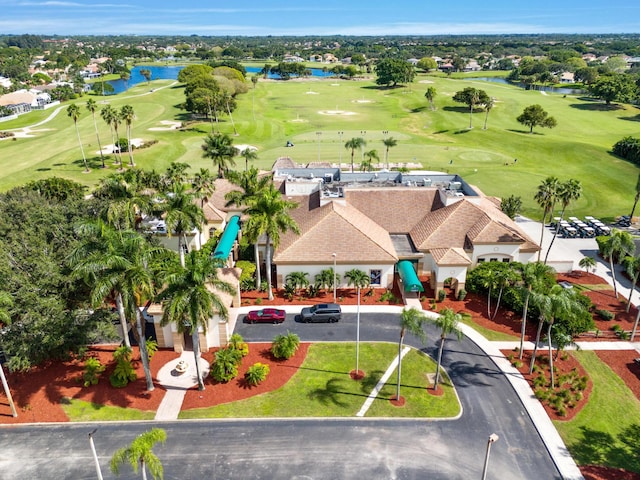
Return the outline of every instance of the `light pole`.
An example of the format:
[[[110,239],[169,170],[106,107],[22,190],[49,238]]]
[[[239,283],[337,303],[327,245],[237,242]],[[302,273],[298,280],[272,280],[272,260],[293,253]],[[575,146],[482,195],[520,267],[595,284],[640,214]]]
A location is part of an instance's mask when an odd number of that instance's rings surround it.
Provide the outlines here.
[[[362,131],[360,132],[363,139],[363,143],[361,146],[361,155],[362,157],[361,162],[364,162],[364,153],[365,137],[367,132],[366,131]]]
[[[341,163],[342,157],[342,146],[343,148],[342,141],[342,137],[344,133],[343,131],[338,131],[339,141],[340,145],[339,152],[339,163]]]
[[[319,163],[320,161],[320,141],[322,133],[323,132],[318,131],[316,134],[318,142],[317,148],[318,146],[317,159]]]
[[[483,471],[482,476],[482,480],[486,480],[490,451],[492,443],[496,442],[499,438],[498,434],[492,433],[488,438],[486,453]]]
[[[15,407],[7,381],[3,370],[2,364],[0,362],[0,376],[6,396],[9,402],[13,417],[17,417],[18,416]]]
[[[336,253],[332,253],[333,261],[333,299],[334,303],[335,303],[337,299],[336,294],[336,285],[337,281],[336,272],[336,260],[337,256]]]
[[[96,450],[94,444],[93,438],[93,434],[98,430],[94,429],[93,431],[88,434],[89,438],[90,447],[92,452],[96,468],[96,471],[98,480],[103,480],[103,478],[100,467]]]

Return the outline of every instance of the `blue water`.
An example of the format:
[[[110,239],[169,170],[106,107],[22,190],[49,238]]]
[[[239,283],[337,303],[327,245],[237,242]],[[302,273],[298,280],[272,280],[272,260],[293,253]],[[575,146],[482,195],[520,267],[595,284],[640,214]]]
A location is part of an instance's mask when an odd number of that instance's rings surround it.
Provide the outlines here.
[[[515,83],[509,82],[506,78],[498,77],[476,77],[469,80],[475,80],[491,82],[505,84],[514,85],[524,89],[531,90],[535,90],[548,92],[567,95],[574,94],[578,94],[585,93],[579,89],[560,87],[543,86],[537,85],[532,86],[517,82]]]
[[[107,83],[113,86],[114,90],[114,94],[125,92],[128,88],[147,81],[140,73],[140,69],[148,69],[151,73],[151,80],[165,79],[176,80],[180,71],[185,67],[183,66],[138,66],[131,69],[131,74],[130,78],[126,83],[121,79],[109,81]],[[330,77],[335,75],[329,71],[325,72],[321,69],[310,69],[312,77]],[[246,67],[247,74],[254,74],[260,71],[262,67]],[[268,74],[268,78],[275,79],[281,78],[277,75]]]

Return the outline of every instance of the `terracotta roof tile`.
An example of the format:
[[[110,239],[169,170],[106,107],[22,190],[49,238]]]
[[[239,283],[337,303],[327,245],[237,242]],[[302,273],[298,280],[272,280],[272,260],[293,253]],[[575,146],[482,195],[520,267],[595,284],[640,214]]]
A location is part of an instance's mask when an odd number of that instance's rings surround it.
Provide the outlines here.
[[[470,265],[472,262],[464,250],[460,248],[436,248],[429,251],[437,265],[442,266],[463,266]]]

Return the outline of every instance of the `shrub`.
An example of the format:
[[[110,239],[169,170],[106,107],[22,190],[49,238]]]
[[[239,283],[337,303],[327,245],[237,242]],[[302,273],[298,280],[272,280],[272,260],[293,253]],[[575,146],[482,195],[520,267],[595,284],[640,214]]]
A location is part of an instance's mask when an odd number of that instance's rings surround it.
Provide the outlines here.
[[[211,367],[210,375],[218,382],[227,383],[238,375],[238,367],[242,358],[241,352],[229,347],[218,349],[215,355],[215,359],[213,364]]]
[[[379,301],[382,302],[395,302],[395,297],[392,292],[391,290],[386,290],[380,297]]]
[[[117,348],[114,352],[113,356],[116,363],[116,367],[109,378],[111,385],[116,388],[123,388],[130,382],[136,380],[137,376],[131,362],[132,349],[124,345]]]
[[[440,302],[444,301],[444,300],[446,296],[446,292],[442,289],[438,291],[438,301]]]
[[[147,351],[148,359],[151,360],[153,356],[154,356],[158,349],[158,345],[157,341],[153,339],[147,338],[146,341],[146,347]]]
[[[458,300],[462,301],[463,300],[465,299],[467,292],[465,289],[461,289],[458,293]]]
[[[272,343],[271,352],[276,359],[288,359],[293,356],[299,347],[300,341],[299,337],[295,334],[288,331],[286,335],[279,334],[275,337]]]
[[[97,358],[91,357],[85,361],[84,371],[82,378],[85,387],[98,384],[100,374],[105,371],[105,367]]]
[[[622,331],[622,329],[619,324],[615,324],[611,326],[611,330],[617,333],[621,331]]]
[[[269,365],[258,362],[251,366],[250,366],[245,374],[245,379],[249,385],[256,386],[265,380],[270,370]]]
[[[604,309],[596,309],[595,313],[603,320],[608,321],[612,320],[616,317],[614,313]]]
[[[312,284],[308,286],[306,290],[307,292],[307,296],[310,298],[316,297],[319,293],[319,287],[316,285]]]
[[[257,305],[261,305],[262,303],[262,298],[256,298],[255,303]]]
[[[294,285],[290,283],[286,283],[284,286],[284,297],[291,301],[296,293],[296,289]]]
[[[249,352],[249,348],[248,344],[244,341],[242,336],[238,333],[234,333],[230,338],[228,347],[238,351],[241,355],[243,357],[247,356]]]

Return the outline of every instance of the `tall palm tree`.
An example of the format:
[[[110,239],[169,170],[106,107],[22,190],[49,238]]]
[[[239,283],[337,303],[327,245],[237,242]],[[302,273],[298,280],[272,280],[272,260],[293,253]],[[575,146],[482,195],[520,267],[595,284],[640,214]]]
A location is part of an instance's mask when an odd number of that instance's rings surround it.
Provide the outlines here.
[[[623,264],[625,268],[626,272],[632,280],[632,284],[630,289],[629,296],[627,301],[626,312],[629,312],[630,310],[632,298],[638,279],[640,276],[640,255],[633,256],[629,255],[623,259]]]
[[[292,272],[288,274],[285,278],[285,282],[289,285],[293,287],[296,292],[301,289],[309,286],[308,272],[296,271],[297,272]]]
[[[523,298],[523,309],[520,340],[519,359],[522,360],[523,356],[523,350],[529,302],[533,291],[540,291],[548,283],[555,282],[554,271],[552,267],[548,266],[541,262],[529,262],[531,263],[522,264],[520,268],[521,287],[520,291]]]
[[[340,277],[334,270],[332,266],[331,268],[322,270],[320,273],[315,275],[315,283],[317,287],[325,290],[333,288],[334,280],[339,283]]]
[[[94,127],[96,134],[97,141],[99,148],[100,155],[103,169],[106,168],[105,161],[98,129],[97,125],[96,116],[95,114],[97,109],[97,102],[93,99],[89,99],[86,104],[86,108],[91,112],[94,124]]]
[[[237,151],[233,146],[232,138],[225,134],[215,133],[207,135],[204,143],[201,147],[203,151],[203,157],[212,159],[214,167],[217,167],[218,171],[218,178],[224,178],[224,174],[230,167],[235,166],[235,162],[233,158],[236,155]]]
[[[424,96],[429,101],[431,110],[435,110],[435,107],[434,102],[437,92],[436,93],[436,88],[432,86],[431,86],[427,88],[427,89]]]
[[[300,232],[298,225],[290,216],[289,211],[297,206],[296,202],[283,199],[277,188],[272,183],[256,197],[250,200],[249,205],[245,212],[249,217],[246,226],[246,230],[252,238],[257,238],[262,235],[266,235],[265,256],[267,283],[269,300],[273,299],[271,272],[271,244],[275,248],[279,246],[280,234],[290,230],[296,233]]]
[[[233,96],[227,91],[223,91],[221,95],[221,99],[226,109],[231,121],[234,132],[234,136],[239,136],[233,119],[231,106],[235,106],[235,100]]]
[[[427,319],[423,312],[414,307],[407,309],[403,309],[400,319],[400,325],[401,329],[398,350],[397,384],[396,400],[400,400],[401,373],[402,355],[402,349],[405,335],[407,331],[418,337],[423,343],[426,339],[426,334],[423,329],[424,324],[426,323]]]
[[[609,260],[610,270],[613,282],[615,296],[617,299],[617,283],[615,275],[614,260],[616,256],[622,257],[633,254],[635,250],[635,245],[632,237],[630,233],[619,229],[613,229],[610,235],[607,239],[603,247],[603,253]]]
[[[89,170],[87,162],[79,132],[77,122],[80,116],[80,107],[76,104],[70,104],[67,109],[67,115],[73,120],[79,144],[81,151],[86,174]]]
[[[470,94],[469,98],[470,116],[470,122],[469,129],[473,129],[472,122],[472,118],[473,110],[480,100],[480,93],[477,89],[473,89],[473,90]]]
[[[167,435],[164,429],[154,428],[149,431],[140,434],[128,447],[124,447],[116,451],[111,459],[110,466],[111,470],[114,474],[119,475],[120,466],[125,463],[129,463],[136,475],[140,467],[143,480],[147,480],[146,468],[148,467],[151,474],[154,480],[163,478],[163,467],[159,459],[153,452],[153,447],[159,442],[163,444],[166,440]]]
[[[272,184],[272,179],[269,175],[260,176],[259,171],[253,167],[245,172],[229,171],[227,176],[229,181],[235,185],[239,186],[242,190],[233,190],[225,194],[226,204],[227,207],[233,205],[244,208],[267,188]],[[261,273],[258,241],[261,234],[259,232],[245,229],[243,233],[248,242],[254,244],[254,256],[256,264],[256,290],[259,290],[261,285]]]
[[[249,170],[248,169],[248,163],[250,160],[252,161],[257,159],[258,157],[257,153],[255,149],[250,147],[247,147],[240,152],[240,154],[245,160],[245,171]]]
[[[105,105],[100,111],[100,115],[104,122],[109,126],[113,144],[113,153],[115,153],[115,163],[118,163],[118,156],[115,150],[118,144],[117,136],[114,128],[115,118],[117,117],[118,113],[114,108],[109,105]]]
[[[233,286],[220,279],[219,270],[211,259],[211,248],[191,251],[185,259],[181,259],[181,265],[174,264],[164,273],[163,278],[166,288],[157,296],[163,303],[163,315],[161,325],[172,323],[176,326],[179,333],[188,331],[192,334],[193,351],[199,390],[205,390],[199,364],[200,353],[199,344],[199,333],[200,329],[206,334],[210,318],[217,314],[225,321],[228,317],[228,312],[224,303],[216,292],[217,291],[233,294]]]
[[[185,185],[179,183],[174,185],[172,192],[164,197],[163,208],[165,214],[165,220],[168,235],[175,234],[178,238],[178,248],[180,259],[180,264],[184,267],[185,257],[185,251],[187,248],[187,241],[186,236],[187,232],[197,231],[198,239],[195,244],[199,247],[199,238],[202,226],[207,221],[201,208],[194,203],[194,195],[188,191]]]
[[[379,157],[377,151],[374,149],[364,153],[364,155],[367,159],[361,165],[361,170],[370,172],[372,169],[372,164],[373,160],[379,161]]]
[[[570,203],[579,199],[582,192],[582,187],[580,181],[575,179],[569,179],[569,180],[559,185],[557,192],[557,200],[561,202],[562,208],[560,215],[560,219],[563,220],[566,209],[570,204]],[[558,222],[551,242],[546,253],[544,263],[546,264],[551,249],[561,227],[560,222]]]
[[[498,297],[496,303],[496,307],[494,312],[491,318],[494,319],[497,315],[499,309],[502,296],[505,288],[513,284],[517,279],[517,275],[515,271],[511,268],[511,264],[508,264],[508,268],[500,270],[496,272],[495,279],[495,287],[499,289]]]
[[[383,139],[383,143],[385,146],[385,161],[387,171],[389,168],[389,163],[388,159],[389,153],[389,149],[396,146],[397,144],[397,140],[392,137],[388,137]]]
[[[486,112],[485,117],[483,129],[486,130],[487,128],[488,117],[491,110],[495,105],[495,97],[489,97],[487,101],[484,103],[485,111]]]
[[[366,141],[361,137],[355,137],[348,140],[345,144],[345,148],[351,151],[351,172],[354,172],[354,155],[356,149],[362,148],[366,145]]]
[[[538,252],[538,256],[537,260],[540,261],[542,247],[546,220],[547,216],[551,217],[553,216],[553,212],[557,198],[557,194],[559,186],[559,180],[555,177],[551,176],[546,178],[539,186],[534,198],[539,205],[543,208],[542,227],[540,241],[540,249]]]
[[[102,219],[118,229],[135,229],[142,213],[150,213],[154,207],[154,203],[147,190],[148,186],[145,182],[142,171],[135,169],[112,174],[102,179],[94,192],[94,197],[106,200],[106,209],[99,214]]]
[[[358,378],[360,376],[359,361],[359,350],[360,328],[360,311],[361,289],[369,285],[370,283],[370,276],[364,271],[355,268],[345,272],[344,276],[347,280],[347,284],[355,286],[357,289],[357,318],[356,341],[356,365],[355,374]]]
[[[120,114],[120,118],[124,121],[126,126],[127,142],[130,162],[129,164],[130,168],[135,166],[133,155],[133,146],[131,143],[131,132],[133,120],[136,118],[135,113],[131,105],[124,105],[121,109]]]
[[[438,316],[434,321],[434,323],[441,332],[437,364],[436,374],[434,382],[434,390],[437,390],[440,378],[440,374],[442,355],[446,338],[451,333],[455,334],[458,340],[462,339],[463,335],[462,331],[457,326],[462,319],[462,315],[453,311],[451,308],[445,308],[440,311]]]
[[[191,184],[191,188],[195,198],[199,198],[201,201],[201,208],[204,208],[204,205],[208,200],[210,196],[215,190],[215,178],[208,169],[201,168],[200,171],[195,173]]]
[[[160,188],[162,192],[171,192],[177,184],[184,184],[188,179],[188,175],[187,171],[190,167],[189,164],[181,162],[172,162],[167,168],[164,174],[161,175],[161,184]]]

